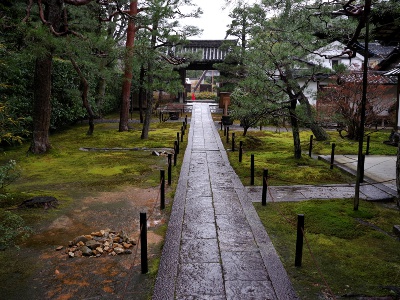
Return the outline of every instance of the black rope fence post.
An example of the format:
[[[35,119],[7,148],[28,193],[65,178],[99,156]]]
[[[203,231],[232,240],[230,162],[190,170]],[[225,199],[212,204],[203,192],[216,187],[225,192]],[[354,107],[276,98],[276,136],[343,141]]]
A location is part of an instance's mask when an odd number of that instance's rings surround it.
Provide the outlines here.
[[[251,154],[251,170],[250,181],[250,185],[254,185],[254,154]]]
[[[184,120],[183,123],[182,122],[184,130],[186,130],[186,122]]]
[[[223,128],[223,124],[221,120],[220,125],[220,129],[222,132]]]
[[[172,154],[169,153],[168,156],[168,185],[171,185],[172,181]]]
[[[360,183],[363,183],[364,182],[364,178],[365,162],[365,157],[366,155],[364,154],[360,157],[362,157],[361,169],[360,176]]]
[[[233,131],[232,136],[232,146],[231,149],[232,147],[232,152],[236,151],[235,150],[235,134]]]
[[[140,235],[141,255],[141,270],[142,274],[144,274],[148,273],[148,269],[147,250],[147,220],[146,213],[140,213]]]
[[[296,247],[295,262],[295,266],[297,267],[301,267],[302,263],[303,242],[304,236],[304,214],[298,214],[297,231]]]
[[[312,151],[313,141],[313,135],[310,136],[309,151],[309,157],[313,156],[312,155]]]
[[[268,188],[267,184],[268,174],[268,169],[264,169],[263,174],[263,181],[262,198],[262,206],[266,206],[267,192],[267,188]]]
[[[224,136],[226,136],[227,132],[227,128],[228,127],[224,126]],[[221,123],[222,125],[222,120]]]
[[[161,181],[160,188],[160,208],[162,211],[165,207],[165,170],[160,170],[160,183]]]
[[[178,155],[180,151],[179,146],[179,140],[176,140],[174,143],[175,150],[177,155]]]
[[[229,127],[227,127],[226,139],[226,143],[229,143]]]
[[[336,144],[334,143],[332,143],[331,157],[330,168],[331,169],[333,169],[334,163],[334,157]]]
[[[243,141],[240,141],[239,146],[239,162],[242,162],[243,150]]]
[[[185,122],[187,125],[188,121],[188,118],[186,114],[185,118]]]
[[[368,134],[367,138],[366,153],[366,155],[369,155],[370,145],[370,137]]]
[[[178,133],[177,131],[177,141],[176,139],[177,143],[178,149],[179,147],[180,135],[179,131]],[[179,148],[178,150],[179,153]]]
[[[179,141],[183,142],[184,134],[185,133],[182,125],[181,130],[181,140]]]
[[[178,147],[178,141],[175,141],[174,144],[174,166],[176,166],[177,162],[177,158],[179,150]]]

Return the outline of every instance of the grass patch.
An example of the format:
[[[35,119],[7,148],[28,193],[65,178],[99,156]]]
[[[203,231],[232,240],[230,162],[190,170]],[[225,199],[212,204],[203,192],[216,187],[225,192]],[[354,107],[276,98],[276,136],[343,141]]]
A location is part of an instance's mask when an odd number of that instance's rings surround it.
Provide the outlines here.
[[[392,233],[393,225],[400,223],[400,211],[393,203],[385,204],[362,202],[357,212],[353,210],[353,199],[317,200],[292,203],[268,203],[265,207],[256,202],[255,207],[281,259],[300,298],[304,300],[315,300],[328,298],[330,288],[336,297],[357,297],[365,296],[369,297],[390,296],[397,299],[400,295],[400,263],[399,241]],[[262,185],[262,177],[263,169],[269,169],[269,185],[284,185],[354,183],[355,178],[336,168],[330,170],[328,164],[308,157],[309,142],[312,131],[301,131],[302,159],[293,159],[293,141],[291,132],[249,131],[246,137],[242,136],[241,131],[236,131],[236,150],[239,146],[239,142],[243,140],[244,148],[242,163],[238,162],[239,151],[227,152],[231,164],[245,186],[250,183],[250,155],[255,154],[255,185]],[[358,142],[342,139],[336,131],[329,131],[330,141],[313,141],[313,155],[330,155],[332,142],[336,144],[335,154],[358,155]],[[298,268],[294,267],[297,214],[305,214],[306,237],[313,254],[308,251],[306,242],[304,246],[302,267]],[[390,131],[367,132],[370,136],[370,155],[396,155],[397,148],[383,144],[389,137]],[[227,149],[231,149],[231,140],[226,144],[226,137],[220,132],[223,143]],[[314,259],[325,278],[329,288],[325,284],[318,271]]]
[[[181,123],[175,122],[158,123],[151,123],[151,131],[147,140],[141,140],[139,128],[126,132],[118,132],[118,123],[106,123],[96,124],[93,136],[86,136],[87,125],[77,125],[60,132],[51,135],[52,150],[42,155],[27,154],[28,144],[6,149],[0,159],[0,165],[11,159],[15,160],[21,175],[18,179],[7,187],[7,193],[0,194],[0,209],[6,209],[15,207],[23,201],[32,197],[42,195],[53,196],[62,200],[58,209],[63,209],[69,206],[75,199],[94,192],[111,191],[125,185],[137,186],[143,188],[156,187],[159,183],[159,169],[167,169],[167,158],[163,156],[152,156],[150,148],[173,148],[176,137],[176,132],[180,131]],[[37,210],[19,210],[15,212],[31,225],[43,220],[54,217],[58,210],[50,210],[45,214]],[[130,151],[80,151],[80,147],[99,148],[135,148],[144,150]],[[172,177],[178,179],[183,155],[178,156],[177,167],[172,168]],[[186,140],[180,144],[181,150],[186,148]],[[176,187],[175,182],[172,189]]]
[[[255,131],[248,132],[247,136],[243,137],[240,131],[236,131],[235,148],[235,152],[228,151],[228,156],[231,164],[242,181],[246,185],[250,184],[250,172],[251,164],[250,160],[251,154],[254,154],[255,160],[255,185],[262,185],[262,177],[263,169],[268,169],[269,173],[269,184],[275,185],[324,184],[347,183],[351,183],[355,182],[355,177],[336,168],[330,171],[328,163],[308,157],[309,138],[312,133],[306,130],[301,132],[302,148],[304,152],[301,159],[295,159],[293,153],[293,140],[291,132]],[[330,155],[331,151],[331,143],[336,143],[335,154],[357,154],[358,144],[356,141],[350,141],[341,138],[337,132],[330,131],[331,140],[322,142],[313,140],[313,155]],[[371,133],[370,153],[377,155],[395,155],[397,150],[396,147],[386,145],[382,142],[388,139],[389,132],[381,131],[379,132]],[[241,164],[238,160],[239,153],[238,149],[240,141],[242,141],[244,150]],[[222,131],[220,131],[221,138],[226,148],[231,149],[231,140],[227,143]]]
[[[50,139],[53,148],[47,153],[42,155],[33,155],[28,153],[29,144],[2,149],[0,160],[0,166],[14,158],[21,176],[0,192],[0,215],[9,208],[22,226],[29,226],[40,243],[43,229],[62,217],[66,219],[73,214],[79,214],[80,209],[88,211],[100,211],[104,214],[95,216],[103,223],[107,223],[108,214],[117,216],[126,209],[129,202],[123,200],[109,203],[93,202],[83,207],[78,205],[79,211],[74,205],[86,197],[95,197],[101,192],[117,192],[124,189],[128,186],[140,188],[141,190],[158,188],[160,181],[160,169],[167,169],[167,156],[152,156],[152,148],[173,149],[177,134],[181,130],[182,122],[152,122],[148,140],[140,139],[142,124],[130,124],[131,130],[127,132],[118,132],[118,123],[111,122],[96,124],[93,136],[86,136],[87,124],[79,124],[58,132],[51,134]],[[14,281],[18,279],[9,274],[19,274],[18,285],[23,286],[29,284],[32,275],[37,271],[38,263],[30,264],[30,268],[21,269],[34,255],[31,249],[33,244],[25,243],[18,254],[12,249],[0,253],[2,260],[0,276],[4,286],[9,286],[12,294],[17,296]],[[38,196],[53,196],[60,200],[58,208],[45,211],[40,208],[36,209],[14,210],[23,200]],[[146,295],[150,295],[154,282],[161,252],[159,244],[151,249],[152,253],[150,262],[152,270],[148,277],[139,276],[140,290],[147,289]],[[167,200],[172,201],[180,171],[187,142],[186,135],[180,145],[181,155],[178,155],[177,166],[172,168],[172,185],[167,188]],[[135,151],[80,151],[81,147],[94,148],[135,148]],[[85,220],[80,221],[78,216],[73,223],[78,229],[87,227]],[[170,203],[162,214],[167,219],[170,212]],[[166,225],[157,230],[158,234],[165,235]],[[40,247],[49,247],[52,237]],[[15,243],[20,242],[16,234]],[[21,261],[21,263],[9,263],[13,261]],[[129,223],[131,217],[125,217]],[[14,256],[19,254],[19,260]]]
[[[399,210],[394,207],[390,209],[380,204],[363,202],[358,211],[353,211],[351,200],[307,201],[296,203],[269,203],[264,207],[259,204],[255,204],[256,209],[274,244],[297,292],[301,299],[321,299],[328,290],[320,277],[313,259],[315,259],[330,288],[336,296],[351,295],[378,296],[393,296],[400,291],[400,262],[399,242],[392,234],[392,226],[400,221]],[[302,268],[294,268],[296,231],[295,226],[297,214],[305,214],[305,224],[306,236],[313,254],[312,258],[305,243],[304,247]],[[286,216],[292,223],[287,222],[282,215]]]
[[[161,148],[172,148],[176,139],[176,132],[180,131],[180,123],[151,123],[151,131],[147,140],[140,140],[140,130],[132,130],[128,132],[118,132],[118,123],[108,123],[96,124],[94,136],[86,136],[86,125],[78,125],[51,136],[51,142],[53,147],[49,153],[42,155],[27,155],[28,144],[5,150],[0,160],[0,164],[12,159],[16,160],[22,175],[15,183],[9,186],[9,190],[15,190],[28,192],[45,190],[68,190],[72,185],[81,189],[90,191],[95,187],[101,191],[125,184],[140,184],[141,188],[157,185],[159,178],[158,170],[166,167],[167,157],[158,157],[152,156],[150,151],[143,150],[133,151],[80,151],[80,147],[97,148],[136,148],[140,149]],[[178,176],[178,172],[172,175]],[[181,146],[185,148],[185,143]]]

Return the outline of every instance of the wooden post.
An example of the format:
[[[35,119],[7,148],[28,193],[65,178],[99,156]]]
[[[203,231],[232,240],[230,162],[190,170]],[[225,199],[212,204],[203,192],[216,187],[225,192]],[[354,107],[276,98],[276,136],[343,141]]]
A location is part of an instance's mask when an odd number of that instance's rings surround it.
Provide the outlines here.
[[[174,166],[178,165],[177,164],[177,154],[178,156],[177,150],[178,152],[177,147],[178,147],[177,145],[177,141],[175,141],[174,146]]]
[[[146,213],[140,213],[140,235],[141,255],[141,270],[142,274],[144,274],[148,273],[148,269],[147,250],[147,220]]]
[[[239,146],[239,162],[242,162],[243,150],[243,141],[240,141]]]
[[[231,149],[232,147],[232,152],[236,151],[235,150],[235,134],[233,131],[232,136],[232,146]]]
[[[302,214],[298,214],[297,231],[296,247],[295,262],[295,266],[297,267],[301,267],[302,261],[303,244],[304,228],[304,215]]]
[[[362,157],[361,170],[360,174],[360,178],[359,182],[362,183],[364,182],[364,178],[365,162],[365,154],[363,154]]]
[[[312,155],[312,151],[313,141],[313,135],[310,136],[309,152],[309,157],[313,156]]]
[[[160,204],[160,208],[162,211],[165,207],[165,170],[160,170]]]
[[[251,154],[251,172],[250,185],[254,185],[254,154]]]
[[[171,185],[172,181],[172,154],[169,153],[168,156],[168,185]]]
[[[263,174],[263,181],[262,198],[262,206],[266,206],[267,192],[267,183],[268,173],[268,169],[264,169]]]
[[[183,142],[184,134],[185,133],[183,129],[183,125],[181,128],[181,137],[180,141]]]
[[[332,143],[331,158],[330,169],[333,169],[334,162],[335,146],[336,146],[335,143]]]

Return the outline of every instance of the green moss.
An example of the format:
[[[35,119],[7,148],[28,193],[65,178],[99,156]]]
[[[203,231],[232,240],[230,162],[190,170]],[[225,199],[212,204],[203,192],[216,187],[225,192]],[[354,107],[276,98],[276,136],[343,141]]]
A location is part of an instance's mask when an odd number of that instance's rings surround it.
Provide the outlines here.
[[[274,185],[322,184],[349,183],[356,182],[354,177],[336,168],[330,170],[329,165],[322,161],[317,160],[308,156],[309,140],[312,131],[301,131],[301,142],[303,153],[302,158],[295,159],[293,153],[293,140],[291,132],[251,131],[244,137],[238,132],[236,132],[236,149],[242,140],[244,152],[242,159],[242,164],[238,162],[239,151],[232,152],[228,151],[228,156],[231,164],[245,185],[250,184],[250,156],[254,153],[255,161],[255,185],[261,185],[263,169],[268,169],[269,175],[269,184]],[[329,141],[313,141],[313,149],[312,153],[315,155],[330,155],[332,146],[332,143],[336,143],[335,154],[357,154],[358,148],[358,142],[343,139],[334,131],[328,131],[331,138]],[[396,147],[386,145],[382,142],[388,139],[389,131],[371,132],[370,154],[389,155],[396,155]],[[220,131],[221,138],[226,148],[231,149],[231,142],[227,143],[222,131]]]
[[[338,200],[320,201],[316,200],[296,203],[268,203],[266,207],[256,204],[256,209],[282,260],[301,299],[320,299],[327,290],[318,270],[320,269],[330,287],[336,296],[351,294],[370,296],[376,296],[393,295],[391,291],[382,287],[389,286],[399,287],[398,280],[400,273],[400,254],[398,250],[398,240],[391,236],[391,231],[386,226],[386,220],[399,220],[399,212],[395,209],[390,209],[377,203],[362,202],[358,211],[354,212],[350,200]],[[295,269],[294,264],[297,214],[305,214],[305,221],[306,241],[304,245],[302,267]],[[384,230],[386,234],[365,224],[369,223]],[[307,248],[311,249],[312,255]]]

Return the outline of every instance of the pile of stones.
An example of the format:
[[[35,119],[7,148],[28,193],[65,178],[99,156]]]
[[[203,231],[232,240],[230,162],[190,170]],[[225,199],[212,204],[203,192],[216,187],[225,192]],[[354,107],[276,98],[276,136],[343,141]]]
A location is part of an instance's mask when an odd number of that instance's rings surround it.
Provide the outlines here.
[[[98,257],[107,255],[114,256],[124,254],[133,254],[131,249],[136,244],[135,240],[128,237],[124,231],[120,232],[111,231],[105,230],[101,230],[97,232],[93,232],[89,235],[82,235],[77,237],[73,240],[69,242],[69,245],[65,251],[70,258],[83,256],[88,257]],[[55,250],[60,250],[64,248],[60,246]]]

